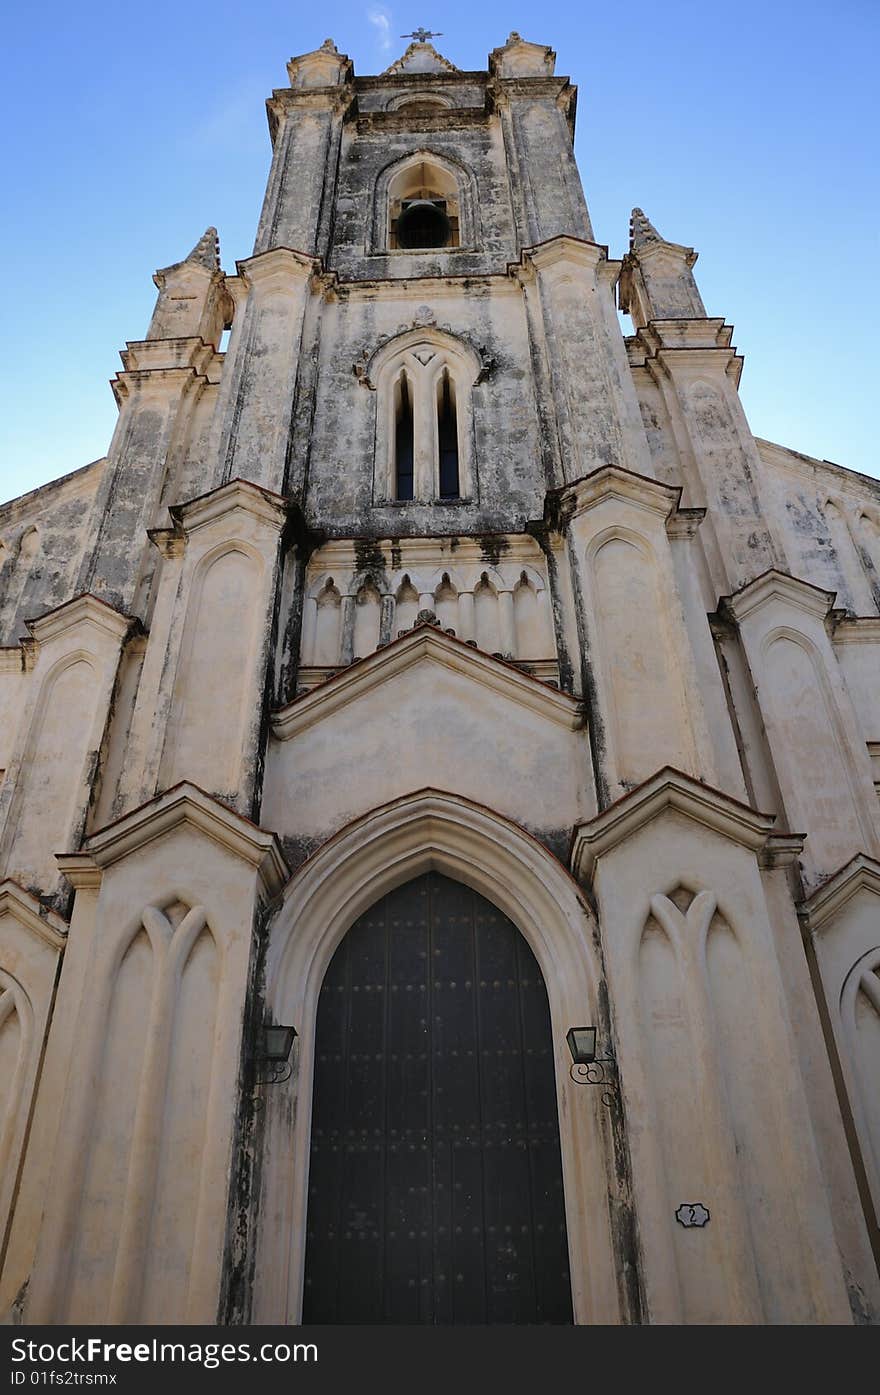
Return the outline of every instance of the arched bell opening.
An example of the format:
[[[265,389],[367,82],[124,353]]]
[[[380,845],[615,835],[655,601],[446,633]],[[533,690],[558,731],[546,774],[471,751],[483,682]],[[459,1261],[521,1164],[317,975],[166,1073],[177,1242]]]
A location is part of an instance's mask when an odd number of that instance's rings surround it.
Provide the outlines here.
[[[388,186],[388,250],[422,250],[460,246],[460,202],[458,181],[450,168],[429,159],[419,159],[406,163],[390,180]]]

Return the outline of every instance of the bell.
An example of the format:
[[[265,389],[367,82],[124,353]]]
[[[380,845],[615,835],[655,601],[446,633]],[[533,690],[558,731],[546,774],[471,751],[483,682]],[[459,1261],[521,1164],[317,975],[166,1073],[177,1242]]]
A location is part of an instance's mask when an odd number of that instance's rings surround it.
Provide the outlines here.
[[[427,199],[417,199],[404,203],[397,222],[397,240],[400,248],[410,250],[444,247],[449,243],[452,229],[442,201],[434,201]]]

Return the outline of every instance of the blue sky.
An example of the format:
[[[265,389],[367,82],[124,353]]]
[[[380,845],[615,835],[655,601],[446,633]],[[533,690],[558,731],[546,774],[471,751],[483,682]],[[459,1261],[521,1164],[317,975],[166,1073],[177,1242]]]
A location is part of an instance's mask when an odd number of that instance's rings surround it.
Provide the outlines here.
[[[10,498],[105,453],[116,416],[108,381],[119,365],[118,349],[145,333],[154,300],[151,272],[184,256],[209,223],[218,225],[225,267],[251,252],[270,155],[263,99],[286,81],[285,61],[332,36],[361,74],[379,72],[407,46],[398,36],[418,25],[445,31],[436,46],[461,68],[479,69],[512,28],[557,50],[557,69],[579,84],[577,155],[597,238],[619,257],[625,251],[630,208],[641,204],[663,235],[700,251],[696,274],[709,314],[727,316],[746,364],[740,391],[755,433],[880,477],[873,421],[876,396],[871,335],[878,321],[878,177],[875,61],[880,28],[878,0],[740,0],[732,6],[706,0],[630,0],[625,4],[443,4],[262,3],[245,7],[218,0],[206,7],[161,0],[142,6],[48,3],[16,7],[6,16],[4,217],[0,231],[5,273],[5,331],[0,349],[5,439],[0,456],[0,498]]]

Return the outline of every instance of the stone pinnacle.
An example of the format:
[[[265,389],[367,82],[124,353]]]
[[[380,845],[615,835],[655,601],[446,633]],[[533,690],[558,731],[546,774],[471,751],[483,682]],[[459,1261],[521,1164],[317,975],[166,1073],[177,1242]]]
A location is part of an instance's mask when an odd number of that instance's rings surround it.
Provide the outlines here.
[[[205,232],[184,261],[197,263],[212,271],[220,270],[220,254],[218,233],[216,228],[212,226],[207,228]]]
[[[637,207],[632,210],[630,225],[630,245],[634,250],[651,242],[660,242],[664,240],[642,210]]]

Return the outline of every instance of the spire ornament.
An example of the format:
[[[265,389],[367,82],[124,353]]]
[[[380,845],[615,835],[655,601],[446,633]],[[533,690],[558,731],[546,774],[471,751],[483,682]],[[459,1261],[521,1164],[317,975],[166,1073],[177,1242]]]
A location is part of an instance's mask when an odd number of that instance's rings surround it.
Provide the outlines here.
[[[630,223],[630,248],[637,249],[649,243],[665,241],[647,217],[641,208],[635,207],[632,211]]]
[[[204,266],[210,271],[220,270],[220,254],[218,233],[215,227],[210,225],[185,259],[186,262],[194,262]]]
[[[435,37],[443,37],[442,31],[429,31],[421,27],[411,33],[401,35],[402,38],[410,38],[420,43],[426,43]]]

